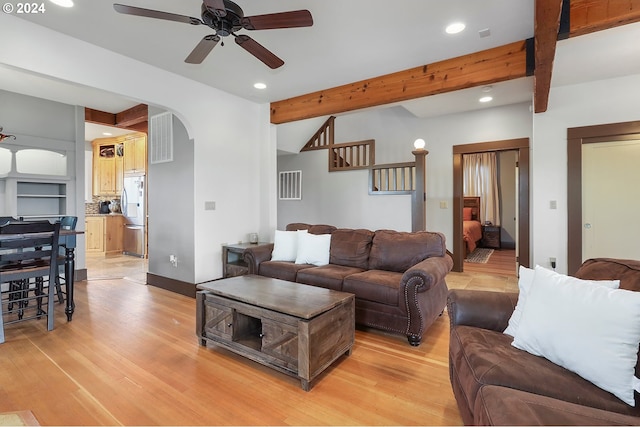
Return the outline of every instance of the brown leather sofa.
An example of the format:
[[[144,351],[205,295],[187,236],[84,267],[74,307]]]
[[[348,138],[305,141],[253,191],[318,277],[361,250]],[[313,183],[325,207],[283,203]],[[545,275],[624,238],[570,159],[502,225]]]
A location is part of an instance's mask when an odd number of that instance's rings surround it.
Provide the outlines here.
[[[449,355],[449,363],[451,383],[463,421],[467,425],[640,425],[640,396],[635,392],[635,407],[630,406],[576,374],[545,359],[515,348],[511,344],[513,337],[503,334],[517,301],[519,294],[464,290],[450,290],[447,301],[447,308],[451,323]],[[583,279],[601,280],[606,279],[620,279],[620,289],[640,291],[640,261],[599,258],[586,260],[574,276]],[[640,376],[640,360],[635,369],[635,376]]]
[[[410,344],[416,346],[420,344],[424,333],[443,311],[446,304],[447,287],[444,279],[453,266],[452,258],[446,253],[445,238],[443,234],[434,232],[400,232],[389,230],[341,229],[328,225],[314,225],[296,223],[287,225],[286,231],[305,229],[314,234],[331,234],[330,261],[329,265],[319,266],[282,261],[271,261],[272,244],[248,249],[244,252],[244,260],[249,264],[249,273],[351,293],[355,295],[356,323],[366,326],[406,335]]]

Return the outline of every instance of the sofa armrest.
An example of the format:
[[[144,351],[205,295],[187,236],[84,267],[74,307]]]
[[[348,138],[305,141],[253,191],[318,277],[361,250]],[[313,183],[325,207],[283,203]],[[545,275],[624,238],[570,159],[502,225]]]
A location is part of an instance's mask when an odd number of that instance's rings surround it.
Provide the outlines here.
[[[516,305],[518,297],[518,293],[511,293],[457,289],[449,290],[447,301],[447,309],[450,320],[451,329],[458,325],[464,325],[477,327],[501,332],[505,330]]]
[[[247,248],[243,253],[243,260],[248,264],[249,270],[249,274],[258,274],[259,270],[259,266],[262,262],[270,260],[274,245],[275,244],[271,244],[259,245],[259,246]]]
[[[425,292],[443,280],[453,267],[453,262],[450,256],[446,255],[442,257],[431,257],[424,260],[405,271],[401,280],[401,289],[412,283],[420,283],[415,292]],[[414,279],[421,279],[417,281]]]

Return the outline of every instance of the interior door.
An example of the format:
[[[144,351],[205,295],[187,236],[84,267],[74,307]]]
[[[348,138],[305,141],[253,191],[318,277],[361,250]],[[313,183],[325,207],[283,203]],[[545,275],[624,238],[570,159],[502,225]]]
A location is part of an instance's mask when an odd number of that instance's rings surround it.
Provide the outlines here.
[[[637,223],[640,210],[640,189],[637,184],[640,180],[640,141],[636,140],[584,144],[582,150],[582,167],[583,239],[582,260],[597,257],[607,257],[629,259],[640,259],[640,228]]]

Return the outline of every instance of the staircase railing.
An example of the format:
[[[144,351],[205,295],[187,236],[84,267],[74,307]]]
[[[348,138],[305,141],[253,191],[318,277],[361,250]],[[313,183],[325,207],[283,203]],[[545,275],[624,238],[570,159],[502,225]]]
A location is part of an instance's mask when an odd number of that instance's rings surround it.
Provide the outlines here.
[[[365,140],[365,141],[351,142],[339,144],[334,144],[329,147],[329,172],[337,171],[369,168],[375,164],[375,140]]]
[[[408,162],[404,163],[385,164],[372,166],[369,173],[369,194],[373,195],[394,194],[392,195],[403,194],[410,194],[415,190],[416,178],[416,171],[415,162]]]
[[[334,125],[335,117],[331,116],[325,122],[303,147],[299,152],[313,150],[326,149],[334,143]]]

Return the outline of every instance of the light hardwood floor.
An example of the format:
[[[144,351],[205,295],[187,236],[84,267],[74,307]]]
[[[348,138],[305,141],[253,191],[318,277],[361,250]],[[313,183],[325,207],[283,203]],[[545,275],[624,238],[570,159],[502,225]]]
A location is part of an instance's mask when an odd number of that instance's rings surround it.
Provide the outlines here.
[[[7,326],[5,343],[0,345],[0,412],[31,410],[41,425],[458,425],[462,423],[449,383],[448,362],[448,318],[445,312],[428,331],[421,346],[411,348],[404,337],[373,330],[358,329],[352,355],[339,360],[321,376],[310,392],[302,391],[297,380],[247,360],[215,346],[201,347],[195,335],[195,300],[144,284],[139,278],[140,270],[147,270],[143,260],[123,259],[92,260],[88,264],[90,280],[76,283],[76,311],[72,322],[66,322],[63,305],[56,306],[56,327],[47,333],[45,322],[33,321]],[[464,273],[452,273],[446,278],[451,288],[497,288],[504,291],[512,280],[499,273],[472,273],[470,268]],[[121,265],[123,273],[114,273]]]

